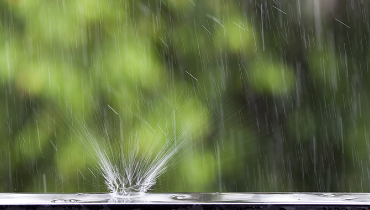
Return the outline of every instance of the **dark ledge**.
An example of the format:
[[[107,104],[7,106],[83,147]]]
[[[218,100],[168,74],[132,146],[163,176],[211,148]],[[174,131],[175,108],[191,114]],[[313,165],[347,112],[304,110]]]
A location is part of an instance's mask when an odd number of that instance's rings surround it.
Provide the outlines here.
[[[37,205],[5,206],[0,206],[1,209],[12,210],[78,210],[126,210],[151,210],[155,209],[166,210],[229,210],[237,210],[241,209],[246,210],[261,210],[265,209],[274,210],[292,210],[299,209],[308,210],[317,209],[328,210],[332,209],[345,210],[361,210],[368,209],[370,206],[346,205],[292,205],[272,204],[270,205],[266,204],[262,205],[250,204],[191,204],[184,205],[164,204],[123,204],[115,205],[111,204],[99,205],[95,204],[87,205],[54,205],[50,206],[46,205]]]

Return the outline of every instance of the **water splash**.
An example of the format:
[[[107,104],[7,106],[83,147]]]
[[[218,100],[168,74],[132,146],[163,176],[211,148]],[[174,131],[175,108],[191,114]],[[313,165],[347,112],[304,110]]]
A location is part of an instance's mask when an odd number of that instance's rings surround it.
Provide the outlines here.
[[[72,114],[73,126],[72,132],[78,136],[83,141],[83,145],[88,147],[88,149],[98,161],[98,170],[102,175],[113,202],[120,202],[132,199],[136,200],[143,196],[150,190],[152,186],[156,184],[157,179],[166,169],[169,162],[173,157],[187,141],[191,132],[192,126],[182,129],[181,132],[174,132],[176,129],[172,124],[168,129],[177,134],[165,136],[166,142],[161,144],[162,136],[157,136],[161,133],[164,134],[163,129],[158,126],[159,130],[153,131],[154,140],[147,145],[146,144],[144,149],[137,145],[136,143],[143,140],[139,137],[135,137],[135,142],[128,142],[128,148],[122,148],[121,154],[117,155],[112,154],[115,149],[110,144],[108,134],[104,134],[105,138],[97,137],[96,132],[88,128],[86,122]],[[120,125],[120,130],[123,130],[122,125]],[[124,134],[120,133],[121,137]],[[125,142],[119,142],[122,144]]]
[[[184,142],[183,140],[182,143],[172,147],[168,144],[165,145],[153,160],[146,159],[143,161],[139,160],[135,151],[127,158],[122,157],[122,166],[120,167],[112,163],[105,151],[101,150],[98,145],[95,145],[96,151],[96,155],[99,161],[99,166],[105,180],[107,187],[111,193],[112,197],[116,198],[141,196],[149,190],[155,184],[157,179],[164,171],[168,162],[178,150]]]

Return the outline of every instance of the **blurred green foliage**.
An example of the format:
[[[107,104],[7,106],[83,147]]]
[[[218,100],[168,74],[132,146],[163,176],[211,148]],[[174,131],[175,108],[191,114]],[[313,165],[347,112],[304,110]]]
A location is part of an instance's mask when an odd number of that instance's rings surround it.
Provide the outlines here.
[[[154,192],[189,191],[370,191],[370,181],[367,173],[369,164],[369,91],[368,51],[369,23],[363,17],[370,15],[368,2],[324,1],[225,1],[167,0],[147,1],[93,0],[60,1],[37,0],[1,0],[0,5],[0,149],[0,192],[100,192],[106,190],[90,138],[98,139],[98,143],[115,161],[134,147],[139,148],[138,160],[146,161],[159,152],[165,144],[186,140],[185,144],[170,162],[165,172],[154,187]]]

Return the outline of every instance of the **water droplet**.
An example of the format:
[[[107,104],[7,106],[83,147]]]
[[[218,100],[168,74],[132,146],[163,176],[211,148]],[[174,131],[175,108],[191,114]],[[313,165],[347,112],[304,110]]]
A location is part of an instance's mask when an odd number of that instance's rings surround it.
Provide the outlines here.
[[[187,200],[191,199],[191,195],[173,195],[172,198],[174,200]]]
[[[334,197],[337,195],[330,193],[325,193],[320,195],[323,197]]]
[[[186,196],[180,196],[173,195],[172,198],[174,200],[181,200],[184,199],[182,198]]]
[[[75,203],[80,201],[81,200],[73,199],[67,199],[69,200],[61,199],[55,199],[50,202],[55,203]]]
[[[75,203],[81,201],[76,199],[71,199],[69,200],[68,201],[68,202]]]
[[[50,202],[57,203],[66,203],[67,201],[63,199],[55,199]]]
[[[350,200],[356,200],[358,198],[356,197],[347,197],[349,198],[346,198],[344,199],[349,201]]]

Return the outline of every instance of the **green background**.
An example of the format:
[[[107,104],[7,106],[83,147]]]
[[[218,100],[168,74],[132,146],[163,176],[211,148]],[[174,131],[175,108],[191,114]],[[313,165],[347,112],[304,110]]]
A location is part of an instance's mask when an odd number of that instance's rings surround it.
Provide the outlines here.
[[[185,143],[169,162],[165,172],[159,177],[151,192],[321,191],[366,192],[370,190],[369,174],[370,106],[368,51],[369,25],[368,20],[370,7],[367,1],[314,0],[270,1],[221,1],[172,0],[142,1],[98,0],[1,0],[0,8],[0,192],[108,192],[98,168],[92,138],[119,164],[122,154],[128,153],[133,146],[139,149],[138,161],[144,161],[158,153],[165,143],[175,144],[179,141]]]

